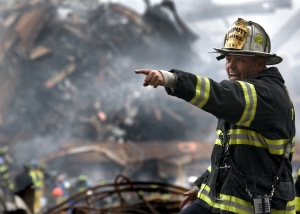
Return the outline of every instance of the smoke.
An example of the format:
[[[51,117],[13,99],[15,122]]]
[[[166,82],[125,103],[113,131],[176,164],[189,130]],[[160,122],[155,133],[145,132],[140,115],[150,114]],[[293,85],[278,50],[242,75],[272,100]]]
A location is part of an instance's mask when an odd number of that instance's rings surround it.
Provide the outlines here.
[[[61,150],[63,143],[70,142],[74,139],[82,139],[88,141],[113,139],[150,142],[156,140],[199,140],[212,143],[214,139],[216,119],[212,115],[208,114],[181,100],[167,96],[163,88],[155,89],[149,87],[145,89],[142,85],[144,76],[135,74],[134,70],[140,68],[148,68],[169,70],[173,68],[180,69],[219,81],[226,78],[223,62],[216,61],[215,54],[208,53],[214,47],[222,47],[224,35],[230,23],[240,16],[261,23],[269,33],[271,37],[277,32],[273,23],[283,23],[282,14],[290,13],[300,7],[299,3],[294,0],[292,9],[276,8],[276,14],[271,12],[258,14],[251,11],[239,14],[240,9],[236,8],[235,13],[221,16],[214,12],[214,17],[204,11],[212,6],[212,1],[185,1],[181,0],[176,2],[178,12],[187,24],[200,38],[195,42],[190,42],[183,38],[179,38],[175,43],[172,36],[168,36],[152,28],[153,34],[145,34],[142,27],[131,22],[119,13],[103,8],[98,8],[99,4],[84,4],[80,1],[67,1],[59,7],[61,16],[43,29],[34,43],[52,48],[52,55],[33,61],[19,61],[20,73],[20,83],[15,91],[1,131],[2,135],[10,137],[23,133],[28,134],[15,145],[12,151],[18,165],[29,159],[39,159]],[[293,37],[292,41],[288,41],[289,51],[295,51],[285,57],[283,64],[279,66],[284,77],[289,77],[292,70],[299,64],[299,50],[294,50],[299,41],[295,41],[297,37]],[[101,44],[89,42],[77,36],[63,25],[74,14],[78,14],[79,20],[87,22],[80,31],[91,38],[101,39]],[[75,66],[74,71],[52,87],[46,87],[45,83],[72,62]],[[144,14],[146,7],[143,1],[126,1],[117,1],[123,3],[140,15]],[[288,78],[290,92],[296,100],[299,89],[297,82]],[[52,165],[59,171],[64,171],[70,162],[63,160]],[[95,118],[98,124],[102,125],[103,129],[110,128],[111,123],[115,128],[101,135],[94,124]],[[89,169],[85,168],[82,174],[103,167],[103,171],[110,167],[94,165]],[[102,111],[108,118],[102,122],[96,115]],[[287,47],[277,47],[275,51],[286,52]],[[298,51],[298,57],[291,58],[294,52]],[[295,102],[295,108],[299,110],[299,102]],[[153,6],[161,1],[150,1]],[[124,131],[117,134],[118,128]]]
[[[183,38],[177,38],[176,42],[157,31],[150,35],[140,33],[145,29],[130,22],[117,12],[103,8],[96,8],[91,12],[94,17],[86,14],[80,9],[80,19],[94,20],[85,25],[84,31],[90,38],[101,39],[101,44],[95,44],[79,37],[67,28],[62,27],[67,18],[57,20],[52,19],[44,27],[38,36],[35,45],[48,47],[52,50],[51,54],[33,61],[18,60],[18,68],[20,72],[20,82],[15,89],[1,132],[3,136],[12,137],[22,135],[11,151],[15,159],[15,164],[21,164],[32,159],[42,159],[59,151],[75,139],[80,139],[84,142],[107,140],[113,139],[118,140],[145,141],[183,139],[205,139],[205,135],[199,135],[198,118],[202,114],[191,111],[194,107],[173,98],[167,97],[163,89],[142,88],[143,76],[134,74],[134,70],[138,68],[158,68],[168,70],[173,67],[191,71],[197,61],[201,61],[193,51],[189,43]],[[72,163],[66,159],[54,163],[50,167],[62,173],[67,168],[71,170],[77,167],[68,167]],[[58,74],[65,72],[70,65],[75,68],[59,82],[53,82]],[[97,115],[101,111],[108,117],[105,121],[100,121]],[[100,133],[97,129],[98,124],[107,132]],[[70,7],[73,12],[77,8],[72,5],[62,5],[66,7]],[[205,116],[201,120],[202,124],[210,119]],[[83,173],[87,173],[88,169],[84,168]],[[104,11],[104,15],[96,10]],[[94,166],[100,170],[101,166]]]

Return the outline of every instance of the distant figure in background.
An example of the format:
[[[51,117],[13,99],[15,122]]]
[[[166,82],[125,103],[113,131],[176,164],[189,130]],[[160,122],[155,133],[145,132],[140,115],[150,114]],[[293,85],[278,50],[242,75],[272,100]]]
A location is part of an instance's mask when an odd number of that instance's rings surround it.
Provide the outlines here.
[[[15,194],[19,196],[25,203],[31,212],[33,213],[34,197],[34,187],[32,179],[30,175],[29,176],[30,166],[28,163],[25,163],[22,167],[21,171],[16,175],[14,180],[15,186]]]
[[[59,187],[63,192],[63,196],[66,198],[68,198],[70,195],[70,183],[67,178],[67,175],[63,173],[63,174],[58,175],[56,179],[56,182],[55,187]]]
[[[47,199],[51,196],[52,192],[52,190],[55,186],[55,180],[53,175],[49,169],[47,168],[46,164],[39,164],[38,166],[40,170],[43,174],[44,178],[44,195],[45,199]]]
[[[82,192],[87,189],[91,187],[92,187],[90,183],[89,182],[88,176],[83,174],[78,176],[76,181],[73,186],[73,190],[74,194]]]
[[[55,185],[51,190],[51,197],[49,197],[49,201],[48,205],[51,207],[52,206],[57,205],[68,199],[69,195],[69,191],[70,185],[68,180],[67,179],[67,175],[65,174],[61,174],[57,176],[56,180]]]
[[[64,195],[63,191],[60,187],[56,187],[52,190],[51,194],[51,198],[54,199],[50,201],[53,203],[51,203],[54,207],[54,205],[58,205],[64,201],[65,199],[66,201],[66,197],[64,197]]]
[[[12,199],[13,190],[14,188],[13,183],[11,180],[9,170],[10,170],[10,166],[13,162],[13,161],[12,157],[8,154],[8,146],[2,146],[4,147],[0,147],[0,186],[4,200],[9,201],[13,200]]]
[[[30,177],[31,176],[34,186],[35,191],[34,202],[34,213],[38,213],[41,210],[42,206],[42,202],[44,191],[44,176],[42,172],[39,168],[39,166],[37,160],[32,160],[31,163],[31,168],[29,172]]]

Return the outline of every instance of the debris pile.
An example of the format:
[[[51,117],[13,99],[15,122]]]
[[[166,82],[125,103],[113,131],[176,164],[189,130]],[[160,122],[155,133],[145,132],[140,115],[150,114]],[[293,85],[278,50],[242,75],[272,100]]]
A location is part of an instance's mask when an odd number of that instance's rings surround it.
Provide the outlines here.
[[[197,37],[184,23],[177,14],[175,6],[170,1],[147,7],[145,13],[141,14],[120,4],[112,3],[95,4],[86,8],[80,7],[71,0],[66,6],[65,1],[29,1],[22,1],[14,7],[4,8],[0,11],[1,26],[0,47],[0,82],[0,111],[1,115],[0,144],[9,144],[11,153],[17,154],[15,164],[21,164],[32,158],[47,164],[50,169],[73,176],[82,171],[86,174],[94,173],[90,176],[97,182],[102,179],[109,180],[118,173],[125,172],[127,176],[134,176],[145,170],[143,163],[153,165],[153,172],[160,174],[159,168],[168,167],[173,161],[172,175],[177,173],[177,166],[202,157],[198,152],[204,147],[196,148],[194,142],[187,145],[179,143],[187,139],[201,141],[202,133],[209,129],[210,118],[193,106],[167,95],[162,87],[158,89],[144,88],[142,84],[144,76],[134,74],[134,70],[140,68],[158,68],[167,70],[171,68],[189,68],[195,61],[199,62],[199,58],[193,51],[192,46]],[[164,162],[164,164],[151,164],[157,160]],[[199,127],[199,123],[206,124]],[[138,146],[143,143],[145,147]],[[185,154],[184,158],[179,156]]]
[[[57,205],[45,212],[45,214],[56,214],[68,211],[74,213],[118,213],[122,214],[143,213],[155,214],[166,213],[176,213],[180,212],[179,205],[183,197],[184,192],[188,191],[188,189],[160,182],[138,182],[132,181],[124,175],[118,175],[113,183],[104,184],[87,189],[71,197],[67,200]],[[55,195],[55,200],[60,197]]]
[[[180,18],[172,1],[164,1],[158,5],[148,6],[144,14],[140,14],[133,10],[120,4],[112,3],[93,4],[85,10],[67,1],[32,1],[28,0],[2,11],[1,16],[2,21],[1,40],[1,79],[7,76],[6,83],[2,88],[0,102],[6,104],[1,106],[2,120],[1,138],[3,143],[14,136],[23,134],[28,139],[43,135],[51,135],[56,136],[56,140],[70,138],[103,141],[111,140],[121,142],[128,140],[137,141],[184,139],[189,134],[189,139],[202,137],[194,132],[196,126],[199,122],[195,116],[195,108],[151,89],[147,90],[142,87],[142,76],[135,75],[133,71],[138,68],[156,68],[167,69],[178,66],[183,68],[192,64],[194,60],[198,59],[191,47],[197,36],[184,23]],[[202,117],[201,122],[205,123],[206,119]]]

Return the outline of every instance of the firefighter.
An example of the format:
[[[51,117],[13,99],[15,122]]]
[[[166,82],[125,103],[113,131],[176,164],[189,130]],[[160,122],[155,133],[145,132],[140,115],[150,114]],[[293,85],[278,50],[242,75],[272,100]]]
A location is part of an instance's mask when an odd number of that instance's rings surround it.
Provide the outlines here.
[[[271,43],[269,36],[260,24],[239,18],[230,27],[225,36],[223,48],[214,48],[216,53],[219,53],[218,60],[225,59],[225,67],[229,80],[224,80],[219,83],[211,79],[175,69],[168,71],[148,69],[139,69],[134,72],[146,75],[143,85],[156,87],[160,85],[165,86],[166,91],[169,95],[178,97],[203,110],[217,117],[216,139],[211,158],[211,164],[203,174],[195,182],[195,187],[186,193],[181,205],[181,214],[216,213],[237,213],[241,214],[254,213],[295,213],[295,189],[292,174],[292,155],[294,151],[295,135],[295,116],[294,109],[282,76],[277,67],[267,67],[281,62],[283,58],[270,52]]]
[[[55,189],[54,187],[51,193],[51,197],[48,198],[54,199],[53,200],[52,205],[58,205],[64,201],[65,200],[67,199],[64,196],[63,190],[59,187],[55,187]]]
[[[16,175],[14,180],[15,184],[15,194],[19,196],[25,203],[30,211],[31,212],[33,212],[34,198],[34,188],[32,179],[30,175],[29,176],[30,166],[28,163],[24,163],[26,164],[23,164],[21,171]]]
[[[91,187],[91,183],[90,185],[88,177],[89,176],[82,174],[78,176],[73,188],[75,193],[79,193],[82,192],[87,189]]]
[[[52,175],[50,170],[47,168],[46,164],[39,164],[38,166],[39,170],[43,173],[44,181],[44,195],[45,199],[49,198],[50,197],[52,193],[51,193],[53,188],[55,187],[55,180],[53,179],[53,175]]]
[[[31,177],[33,182],[34,188],[34,213],[38,213],[41,210],[42,206],[42,200],[44,192],[44,176],[42,172],[39,168],[38,162],[36,160],[32,160],[31,163],[31,168],[29,172],[29,174]]]
[[[9,174],[10,166],[13,162],[13,160],[9,154],[8,153],[8,146],[2,146],[4,147],[0,147],[0,186],[2,191],[3,197],[5,200],[10,201],[12,200],[12,195],[14,187],[13,183],[10,178],[10,172]]]

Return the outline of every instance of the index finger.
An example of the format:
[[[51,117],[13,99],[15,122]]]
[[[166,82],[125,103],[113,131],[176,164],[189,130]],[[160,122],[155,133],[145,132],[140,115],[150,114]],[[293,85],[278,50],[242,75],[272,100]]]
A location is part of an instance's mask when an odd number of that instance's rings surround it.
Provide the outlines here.
[[[135,73],[139,74],[143,74],[148,75],[150,73],[151,69],[139,69],[135,70]]]

